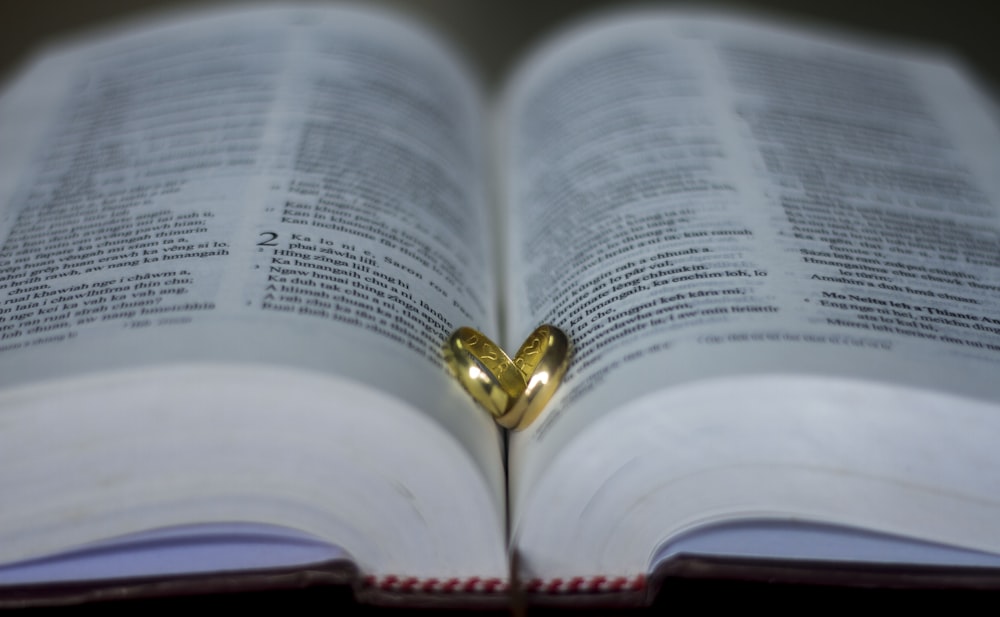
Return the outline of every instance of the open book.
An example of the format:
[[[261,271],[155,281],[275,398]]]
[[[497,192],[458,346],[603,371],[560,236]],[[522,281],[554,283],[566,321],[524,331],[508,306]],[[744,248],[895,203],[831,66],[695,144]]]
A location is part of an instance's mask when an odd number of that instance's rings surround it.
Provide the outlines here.
[[[298,574],[355,584],[360,593],[499,598],[518,586],[529,594],[602,595],[644,601],[664,573],[717,572],[808,580],[813,572],[842,572],[846,581],[912,576],[980,583],[1000,568],[1000,138],[995,107],[953,63],[937,55],[742,19],[677,13],[632,13],[593,20],[556,37],[521,65],[492,104],[456,55],[416,25],[356,9],[256,8],[202,14],[108,33],[44,53],[5,89],[0,108],[0,600],[108,588],[193,589],[202,581],[284,585]],[[541,322],[564,329],[575,350],[560,391],[530,428],[506,436],[446,372],[440,348],[454,328],[473,326],[512,350]]]

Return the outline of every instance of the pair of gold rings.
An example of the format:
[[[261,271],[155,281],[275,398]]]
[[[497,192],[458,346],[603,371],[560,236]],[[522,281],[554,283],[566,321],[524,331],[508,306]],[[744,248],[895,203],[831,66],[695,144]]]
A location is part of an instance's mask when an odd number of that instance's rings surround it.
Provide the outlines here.
[[[498,346],[478,331],[467,327],[460,328],[452,334],[445,345],[445,357],[450,370],[475,400],[491,414],[497,423],[506,428],[520,430],[530,425],[539,415],[556,390],[568,366],[570,351],[568,339],[562,331],[552,325],[541,325],[529,336],[512,359]]]

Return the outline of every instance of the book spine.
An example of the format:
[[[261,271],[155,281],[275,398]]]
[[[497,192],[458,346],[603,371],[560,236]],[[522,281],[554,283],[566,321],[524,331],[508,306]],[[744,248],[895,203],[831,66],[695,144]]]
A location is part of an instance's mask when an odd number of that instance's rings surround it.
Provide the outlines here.
[[[512,592],[510,583],[502,579],[473,577],[461,578],[426,578],[386,575],[382,576],[368,576],[363,579],[363,587],[370,591],[413,594],[465,594],[508,595]],[[644,591],[647,583],[645,575],[636,575],[629,577],[621,576],[617,577],[599,576],[526,580],[521,583],[521,590],[530,596],[551,595],[603,594],[625,592],[633,593]]]

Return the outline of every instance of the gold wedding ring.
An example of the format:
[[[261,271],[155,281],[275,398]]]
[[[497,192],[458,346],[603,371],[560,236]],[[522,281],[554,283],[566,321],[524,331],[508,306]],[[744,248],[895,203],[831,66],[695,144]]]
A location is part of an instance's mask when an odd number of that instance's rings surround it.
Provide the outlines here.
[[[529,426],[539,415],[553,395],[568,367],[570,351],[568,338],[562,331],[552,325],[541,325],[525,341],[515,355],[514,362],[524,376],[526,383],[525,391],[514,402],[507,414],[497,419],[501,425],[516,430],[521,430]]]
[[[506,428],[517,430],[524,429],[536,419],[556,390],[568,366],[570,351],[568,339],[562,331],[550,325],[542,325],[527,338],[512,361],[491,339],[471,328],[463,327],[455,331],[445,345],[445,355],[450,370],[472,397],[492,415],[497,423]]]
[[[445,347],[445,355],[449,368],[468,393],[496,419],[507,413],[515,400],[524,391],[526,383],[521,372],[503,350],[484,335],[472,328],[461,327],[452,334]]]

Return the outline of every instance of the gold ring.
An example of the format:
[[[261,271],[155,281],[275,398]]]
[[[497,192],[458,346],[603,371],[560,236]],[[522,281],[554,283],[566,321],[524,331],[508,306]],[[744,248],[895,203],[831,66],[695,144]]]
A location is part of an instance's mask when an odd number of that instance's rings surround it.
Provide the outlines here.
[[[524,391],[514,402],[507,414],[497,418],[497,422],[506,427],[515,430],[521,430],[528,427],[540,414],[555,392],[568,367],[570,356],[570,348],[567,336],[559,329],[550,325],[541,325],[524,342],[514,357],[514,363],[522,371],[526,384]]]
[[[450,370],[472,397],[492,415],[497,423],[509,429],[518,430],[526,428],[537,418],[556,390],[569,364],[570,348],[568,339],[562,331],[552,325],[541,325],[521,345],[513,360],[486,336],[471,328],[461,327],[453,333],[444,347],[446,360]]]
[[[521,372],[503,350],[484,335],[471,328],[461,327],[452,334],[445,347],[445,355],[449,368],[468,393],[495,418],[505,415],[524,390],[526,383]]]

